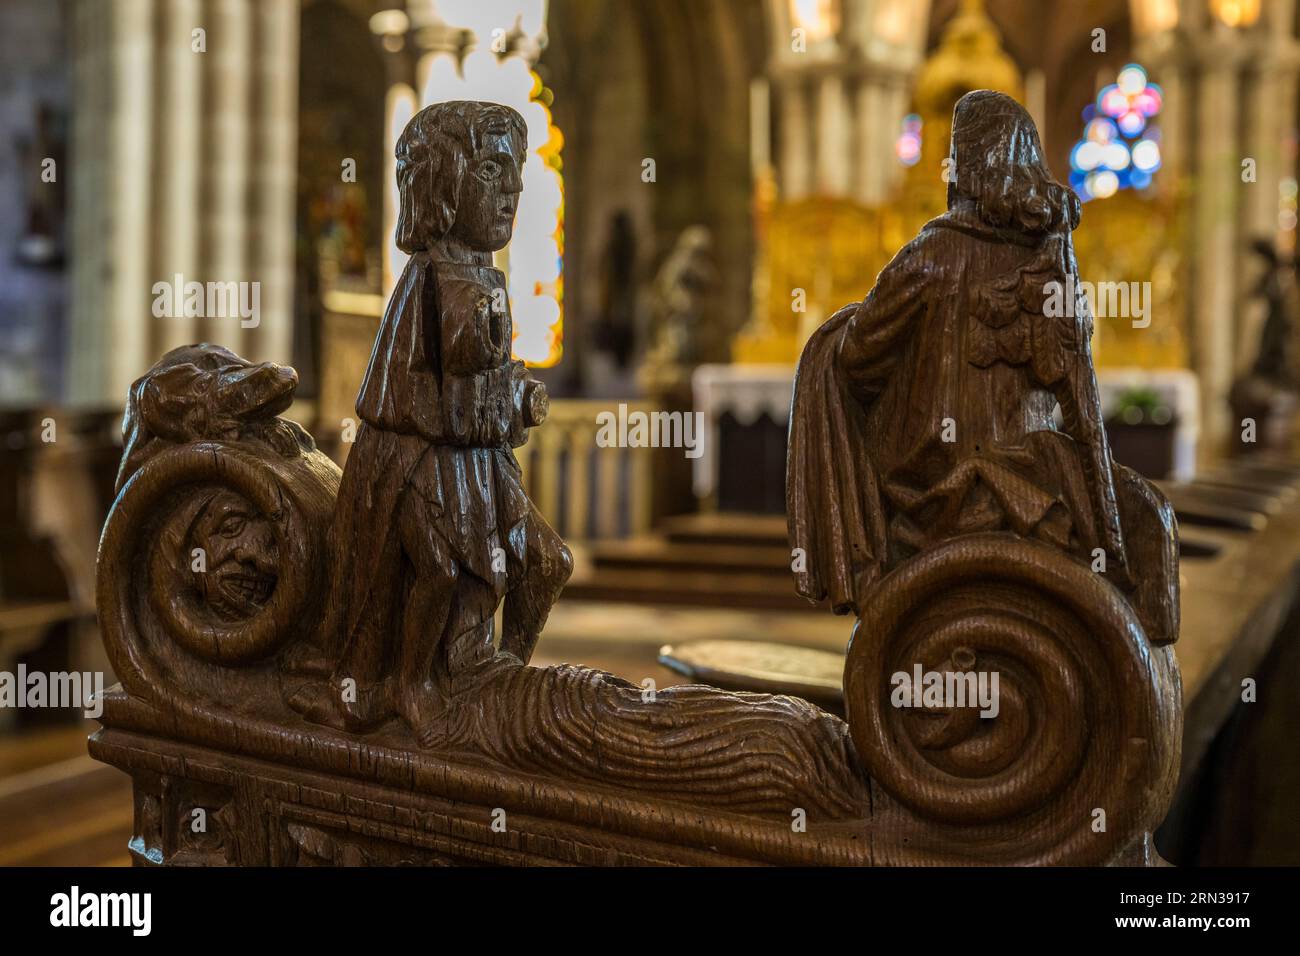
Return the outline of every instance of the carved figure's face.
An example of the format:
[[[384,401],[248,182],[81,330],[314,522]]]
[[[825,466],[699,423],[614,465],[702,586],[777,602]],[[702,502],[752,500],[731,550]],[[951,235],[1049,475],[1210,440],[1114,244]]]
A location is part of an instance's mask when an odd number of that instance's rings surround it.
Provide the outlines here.
[[[513,132],[489,133],[469,164],[461,184],[456,217],[450,234],[471,248],[483,252],[494,252],[505,247],[511,239],[522,181],[521,177],[522,147]]]
[[[277,580],[278,551],[273,531],[267,519],[256,512],[247,500],[229,491],[221,491],[211,500],[193,528],[190,547],[203,548],[206,553],[207,572],[194,574],[195,582],[208,607],[226,619],[242,619],[254,616],[270,598]]]

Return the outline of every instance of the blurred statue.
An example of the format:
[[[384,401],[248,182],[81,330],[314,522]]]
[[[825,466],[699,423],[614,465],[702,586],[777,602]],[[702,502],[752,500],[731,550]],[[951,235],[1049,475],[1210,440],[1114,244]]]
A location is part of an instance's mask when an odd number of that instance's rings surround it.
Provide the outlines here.
[[[1269,240],[1259,239],[1252,244],[1252,249],[1266,263],[1265,271],[1251,296],[1263,300],[1267,306],[1267,312],[1251,374],[1291,390],[1297,386],[1297,373],[1293,340],[1297,314],[1297,291],[1296,272],[1298,263],[1294,256],[1283,256]]]
[[[24,174],[22,181],[25,206],[23,214],[25,221],[16,252],[16,259],[25,265],[50,267],[62,264],[65,252],[66,178],[69,172],[63,161],[67,153],[66,116],[48,104],[41,104],[36,111],[35,129],[31,137],[18,140],[19,168]]]
[[[711,257],[713,240],[706,226],[693,225],[682,231],[674,248],[659,270],[653,283],[652,328],[652,343],[642,367],[642,387],[651,396],[677,395],[683,392],[689,393],[690,375],[701,360],[702,306],[717,277]]]
[[[1252,298],[1262,299],[1266,305],[1266,313],[1255,358],[1250,371],[1233,382],[1229,397],[1236,425],[1245,429],[1245,423],[1254,422],[1253,441],[1240,441],[1241,451],[1282,449],[1289,445],[1300,380],[1297,372],[1294,341],[1297,312],[1297,259],[1283,254],[1268,239],[1256,239],[1250,247],[1264,262],[1266,269],[1252,292]]]
[[[619,369],[627,368],[635,347],[637,310],[636,238],[631,217],[626,209],[621,209],[611,218],[608,239],[601,264],[599,320],[593,338],[597,348],[610,354]]]

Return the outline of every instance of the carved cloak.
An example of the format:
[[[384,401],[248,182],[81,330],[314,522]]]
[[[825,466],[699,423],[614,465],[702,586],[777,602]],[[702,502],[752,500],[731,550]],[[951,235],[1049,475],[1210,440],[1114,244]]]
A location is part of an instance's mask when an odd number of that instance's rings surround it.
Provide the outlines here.
[[[796,586],[810,600],[829,599],[836,612],[857,611],[869,585],[907,555],[961,533],[1004,530],[1041,539],[1082,557],[1101,546],[1122,573],[1127,568],[1109,453],[1101,423],[1088,346],[1092,320],[1085,300],[1073,302],[1070,315],[1051,317],[1043,309],[1044,286],[1077,274],[1067,234],[1025,234],[986,225],[964,205],[933,221],[890,262],[863,303],[840,310],[810,338],[799,363],[790,426],[787,483],[790,546],[803,552],[795,554]],[[1065,421],[1064,432],[1053,426],[1052,411],[1059,401]]]
[[[839,346],[846,324],[859,308],[856,304],[840,310],[813,334],[803,352],[796,375],[789,433],[786,482],[789,541],[796,554],[795,573],[797,591],[814,602],[829,598],[835,613],[858,612],[857,598],[877,578],[885,553],[885,528],[874,466],[871,462],[865,412],[848,390],[838,362]]]

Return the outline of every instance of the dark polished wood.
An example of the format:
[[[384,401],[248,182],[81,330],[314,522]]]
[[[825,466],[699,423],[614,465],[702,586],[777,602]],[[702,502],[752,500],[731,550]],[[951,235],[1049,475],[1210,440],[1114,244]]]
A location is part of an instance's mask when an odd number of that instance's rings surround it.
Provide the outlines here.
[[[299,426],[280,418],[297,384],[294,370],[202,345],[172,351],[132,387],[118,494],[101,540],[98,601],[105,641],[122,686],[110,692],[90,752],[134,777],[136,861],[162,864],[737,863],[1144,863],[1175,779],[1179,736],[1177,538],[1169,503],[1146,481],[1111,462],[1099,414],[1083,299],[1066,319],[1047,317],[1044,285],[1078,276],[1070,243],[1078,200],[1047,176],[1032,121],[1010,98],[980,91],[957,104],[950,210],[901,251],[864,302],[839,312],[813,337],[797,375],[787,487],[792,564],[799,592],[859,617],[844,669],[845,721],[800,698],[692,685],[655,689],[580,665],[529,666],[536,641],[573,564],[567,548],[524,494],[513,452],[546,417],[546,393],[511,356],[511,321],[502,278],[490,259],[510,238],[525,148],[523,120],[506,106],[467,102],[432,105],[414,117],[396,146],[401,208],[396,240],[411,256],[389,304],[356,408],[363,422],[342,474]],[[1001,716],[943,707],[906,712],[890,704],[891,674],[926,670],[1001,672]],[[1051,425],[1059,402],[1067,427]]]

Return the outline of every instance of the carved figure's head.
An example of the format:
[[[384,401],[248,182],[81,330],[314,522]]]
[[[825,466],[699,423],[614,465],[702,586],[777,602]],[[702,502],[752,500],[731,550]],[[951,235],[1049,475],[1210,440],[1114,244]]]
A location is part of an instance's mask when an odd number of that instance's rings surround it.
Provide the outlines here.
[[[955,168],[948,186],[948,205],[951,210],[962,198],[973,202],[979,218],[993,227],[1007,227],[1036,234],[1073,229],[1078,225],[1081,202],[1072,190],[1054,180],[1044,160],[1038,132],[1028,112],[1010,96],[989,90],[978,90],[963,95],[954,108],[950,157]]]
[[[273,593],[278,576],[279,553],[272,524],[248,500],[228,489],[219,489],[202,497],[186,538],[185,556],[193,556],[195,549],[202,549],[205,559],[201,570],[191,562],[191,581],[207,606],[221,618],[228,621],[250,618],[265,605]]]
[[[396,148],[399,212],[396,242],[408,254],[427,249],[439,240],[449,236],[480,252],[495,252],[509,243],[522,184],[522,169],[527,147],[525,122],[518,112],[504,105],[472,101],[452,101],[432,105],[418,112],[403,131]]]

